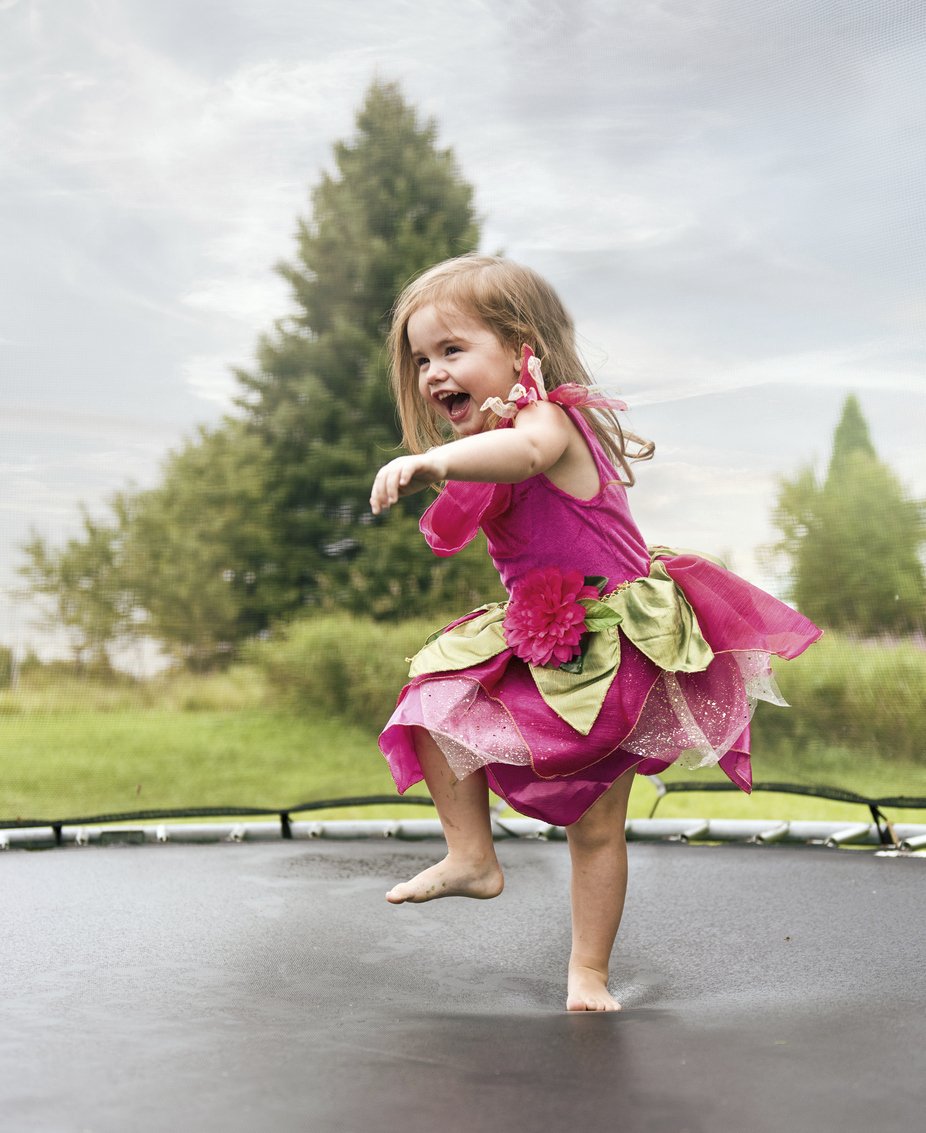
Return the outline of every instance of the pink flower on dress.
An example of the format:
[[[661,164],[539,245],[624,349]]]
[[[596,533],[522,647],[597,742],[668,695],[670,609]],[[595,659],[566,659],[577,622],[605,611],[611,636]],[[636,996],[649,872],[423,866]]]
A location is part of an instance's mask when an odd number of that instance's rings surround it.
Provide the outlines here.
[[[555,566],[530,570],[514,584],[503,623],[506,641],[518,658],[533,665],[563,664],[576,658],[580,652],[582,635],[586,628],[586,609],[581,603],[581,599],[598,598],[596,586],[586,585],[584,577],[578,570],[561,570]]]

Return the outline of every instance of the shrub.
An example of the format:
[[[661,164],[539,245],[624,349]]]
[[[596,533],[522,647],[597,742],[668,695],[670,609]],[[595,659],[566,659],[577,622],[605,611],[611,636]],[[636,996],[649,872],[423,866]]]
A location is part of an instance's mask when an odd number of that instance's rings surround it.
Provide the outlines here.
[[[926,762],[926,746],[921,735],[926,703],[926,651],[920,638],[864,639],[829,632],[798,660],[775,665],[775,673],[790,710],[759,709],[754,724],[756,750],[762,744],[792,747],[837,747],[905,762]]]
[[[917,638],[859,640],[829,632],[800,659],[775,665],[776,677],[791,708],[783,710],[761,705],[754,721],[754,749],[787,749],[797,753],[806,749],[835,748],[902,761],[926,763],[926,746],[920,738],[926,694],[926,649]],[[385,623],[355,615],[323,614],[289,624],[278,640],[251,647],[247,659],[265,673],[272,698],[281,698],[286,707],[320,709],[372,730],[380,730],[394,707],[396,696],[407,679],[407,660],[442,622],[421,618],[400,623]]]
[[[274,694],[281,697],[288,708],[317,708],[358,725],[378,732],[393,711],[398,693],[407,680],[408,659],[442,623],[442,619],[416,619],[398,623],[379,622],[355,615],[337,613],[318,615],[288,624],[277,640],[250,646],[245,659],[262,669]]]

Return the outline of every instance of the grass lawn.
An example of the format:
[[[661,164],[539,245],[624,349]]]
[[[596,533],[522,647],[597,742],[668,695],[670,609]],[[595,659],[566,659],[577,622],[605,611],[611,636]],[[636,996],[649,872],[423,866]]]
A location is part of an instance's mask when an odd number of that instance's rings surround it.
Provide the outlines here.
[[[314,799],[394,793],[392,782],[370,732],[323,714],[296,714],[260,707],[187,710],[134,706],[82,709],[72,702],[59,708],[0,714],[0,821],[19,817],[49,819],[120,811],[221,805],[283,807]],[[926,767],[871,758],[835,748],[809,753],[760,751],[755,761],[756,780],[824,783],[872,796],[899,795],[926,796]],[[750,798],[738,793],[670,795],[660,802],[659,817],[775,818],[865,821],[868,810],[849,804],[760,792]],[[329,811],[304,817],[350,818],[427,817],[433,810],[403,806],[378,806]],[[631,817],[648,816],[656,797],[654,786],[640,778],[631,797]],[[715,769],[701,772],[670,771],[665,779],[724,781]],[[889,811],[895,821],[926,822],[926,811]]]
[[[369,733],[335,720],[295,716],[264,710],[177,712],[152,708],[147,710],[73,712],[0,718],[0,819],[19,817],[45,818],[147,809],[223,805],[281,807],[308,800],[344,796],[395,793],[392,781]]]

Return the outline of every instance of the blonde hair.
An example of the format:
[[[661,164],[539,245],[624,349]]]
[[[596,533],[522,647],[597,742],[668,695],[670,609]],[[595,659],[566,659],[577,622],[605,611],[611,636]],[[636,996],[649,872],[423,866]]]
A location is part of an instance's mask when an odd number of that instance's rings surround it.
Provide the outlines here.
[[[418,392],[418,368],[406,334],[409,320],[416,311],[427,305],[475,318],[489,328],[502,344],[518,352],[522,344],[528,344],[541,361],[548,390],[569,382],[591,387],[593,382],[577,351],[573,321],[550,285],[534,270],[498,257],[469,254],[437,264],[409,283],[395,302],[388,344],[391,363],[391,383],[402,426],[404,442],[409,451],[417,453],[445,442],[439,418]],[[614,411],[606,408],[580,408],[609,458],[627,477],[620,482],[630,487],[635,481],[629,462],[652,458],[654,444],[622,429]]]

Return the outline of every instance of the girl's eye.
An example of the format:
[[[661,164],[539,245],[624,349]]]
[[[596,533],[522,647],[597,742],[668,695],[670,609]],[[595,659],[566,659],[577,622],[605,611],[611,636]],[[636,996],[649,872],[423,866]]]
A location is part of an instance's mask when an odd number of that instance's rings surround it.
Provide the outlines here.
[[[415,363],[418,368],[420,368],[428,363],[428,359],[424,357],[420,357],[415,359]]]
[[[446,353],[451,354],[459,352],[459,348],[455,346],[448,346],[446,349]]]

